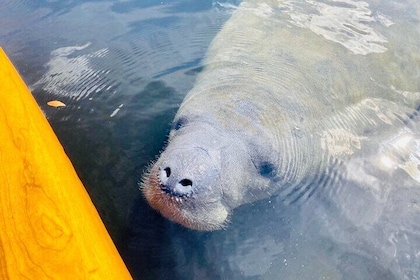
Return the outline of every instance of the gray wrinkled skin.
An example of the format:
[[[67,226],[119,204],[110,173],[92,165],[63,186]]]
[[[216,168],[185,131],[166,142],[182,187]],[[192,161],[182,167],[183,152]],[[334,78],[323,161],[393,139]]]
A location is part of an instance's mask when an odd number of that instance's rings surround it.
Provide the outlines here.
[[[150,204],[166,217],[192,229],[215,230],[226,226],[233,209],[241,205],[275,195],[282,196],[287,203],[301,200],[312,195],[314,186],[329,186],[342,179],[333,176],[331,169],[351,161],[353,154],[378,149],[382,142],[391,139],[395,133],[416,117],[420,99],[420,44],[419,5],[415,0],[402,3],[373,1],[368,4],[362,1],[322,2],[267,1],[244,1],[214,39],[207,53],[204,70],[200,73],[192,90],[187,94],[174,120],[167,146],[144,179],[142,190]],[[418,171],[409,171],[404,164],[399,167],[411,176],[416,185],[419,181]],[[384,164],[383,172],[387,172],[386,158]],[[406,154],[414,155],[415,147]],[[335,13],[341,17],[336,21]],[[415,164],[407,159],[406,163]]]

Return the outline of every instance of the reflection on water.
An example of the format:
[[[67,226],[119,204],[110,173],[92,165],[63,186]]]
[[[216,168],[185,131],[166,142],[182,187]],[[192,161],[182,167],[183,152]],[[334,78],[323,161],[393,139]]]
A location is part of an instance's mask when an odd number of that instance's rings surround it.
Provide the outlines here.
[[[291,23],[301,27],[306,27],[330,40],[341,44],[356,54],[381,53],[386,51],[386,47],[382,45],[388,41],[384,36],[377,32],[368,24],[375,23],[379,23],[388,26],[394,24],[389,18],[381,13],[373,14],[369,7],[369,4],[363,1],[356,1],[348,0],[346,1],[334,1],[325,3],[314,1],[308,1],[299,3],[298,1],[289,1],[284,3],[284,8],[289,8]],[[303,12],[295,7],[300,4],[310,7],[305,7]],[[314,11],[311,13],[307,13],[308,8]]]
[[[113,87],[103,78],[109,74],[110,70],[95,70],[91,64],[96,58],[100,59],[106,57],[108,50],[104,48],[88,54],[72,57],[73,53],[86,49],[91,43],[86,43],[85,45],[59,48],[51,52],[51,56],[50,60],[46,65],[48,70],[39,81],[32,85],[33,88],[41,88],[51,94],[56,94],[60,96],[68,96],[77,100],[87,98],[93,93],[105,90],[109,91]]]
[[[419,5],[414,1],[394,5],[389,2],[339,1],[261,1],[257,9],[244,3],[241,8],[250,9],[266,21],[281,12],[289,30],[316,33],[320,41],[333,42],[355,54],[355,60],[342,63],[320,61],[315,71],[322,79],[322,86],[332,91],[331,99],[339,98],[341,91],[377,90],[376,94],[393,93],[393,103],[382,103],[376,99],[370,99],[341,111],[328,121],[329,129],[319,132],[322,150],[329,156],[337,159],[334,167],[317,176],[316,184],[308,183],[306,188],[293,190],[289,197],[279,196],[240,207],[235,212],[227,230],[208,233],[191,231],[169,222],[150,209],[138,191],[138,183],[143,172],[162,148],[176,109],[202,69],[202,59],[211,41],[223,24],[238,7],[239,1],[201,1],[185,0],[159,1],[0,1],[0,44],[10,56],[34,94],[61,141],[105,222],[132,274],[139,279],[301,279],[420,279],[420,124],[416,111],[407,119],[408,110],[395,106],[401,98],[414,102],[420,100],[419,65],[409,59],[419,56]],[[347,82],[338,83],[333,69],[344,64],[351,70],[362,61],[370,61],[369,76],[360,73]],[[305,85],[306,79],[299,79],[280,67],[277,73],[304,91],[314,85]],[[299,63],[289,58],[287,67],[299,73],[312,73],[313,69],[299,69]],[[310,46],[302,39],[304,56],[330,45]],[[59,99],[68,105],[63,108],[52,108],[45,105],[50,99]],[[343,122],[358,121],[352,129],[343,129]],[[381,63],[386,63],[391,68],[381,72]],[[295,126],[295,136],[299,138],[301,127]],[[400,28],[390,33],[388,28]],[[398,62],[387,63],[396,57]],[[418,34],[410,35],[414,28]]]

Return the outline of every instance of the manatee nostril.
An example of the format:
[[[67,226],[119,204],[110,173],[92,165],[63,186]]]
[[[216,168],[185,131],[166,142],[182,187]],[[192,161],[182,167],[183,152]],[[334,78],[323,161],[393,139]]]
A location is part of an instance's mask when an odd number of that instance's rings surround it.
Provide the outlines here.
[[[188,179],[182,179],[176,184],[172,191],[172,195],[178,196],[179,197],[189,197],[193,194],[192,181]]]
[[[188,179],[182,179],[179,183],[183,186],[185,187],[190,186],[192,186],[192,181]]]
[[[171,169],[168,167],[165,168],[160,171],[159,178],[162,183],[165,184],[167,183],[168,179],[171,174]]]
[[[165,167],[167,168],[164,168],[165,174],[166,172],[166,177],[168,178],[171,174],[171,169],[169,167]]]
[[[174,197],[189,197],[193,195],[192,181],[188,179],[183,179],[174,185],[162,183],[160,187],[165,193]]]

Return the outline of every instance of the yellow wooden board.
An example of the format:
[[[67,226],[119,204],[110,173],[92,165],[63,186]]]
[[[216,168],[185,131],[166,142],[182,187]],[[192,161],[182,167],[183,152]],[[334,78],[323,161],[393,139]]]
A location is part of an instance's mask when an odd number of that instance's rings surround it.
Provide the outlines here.
[[[0,47],[0,279],[70,279],[74,280],[85,279],[102,279],[122,280],[131,278],[86,191],[53,131],[23,81],[2,49]]]

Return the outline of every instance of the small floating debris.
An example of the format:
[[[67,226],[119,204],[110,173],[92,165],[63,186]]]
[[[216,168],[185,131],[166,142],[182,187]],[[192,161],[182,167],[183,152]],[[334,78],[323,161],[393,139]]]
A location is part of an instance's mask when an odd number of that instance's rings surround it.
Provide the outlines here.
[[[53,100],[48,102],[47,101],[47,105],[51,106],[52,107],[64,107],[67,105],[62,102],[57,100]]]
[[[120,110],[123,106],[125,104],[120,104],[117,109],[114,110],[110,115],[111,118],[115,116]]]

